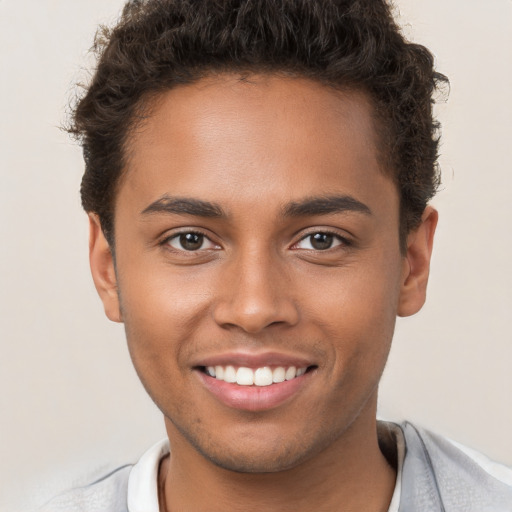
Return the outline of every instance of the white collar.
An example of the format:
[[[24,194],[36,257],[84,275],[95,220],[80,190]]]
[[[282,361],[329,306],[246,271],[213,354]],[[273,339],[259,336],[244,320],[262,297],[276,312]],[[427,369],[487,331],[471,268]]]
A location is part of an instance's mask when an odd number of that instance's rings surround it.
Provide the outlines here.
[[[139,460],[132,468],[129,476],[127,496],[128,512],[159,512],[158,487],[158,475],[159,465],[162,458],[169,453],[169,440],[166,438],[153,445]]]
[[[132,468],[129,476],[127,497],[128,509],[129,512],[159,512],[158,489],[158,472],[161,459],[168,454],[170,450],[168,439],[163,439],[151,447],[139,460]],[[397,475],[395,487],[392,497],[388,512],[398,512],[401,495],[401,484],[402,470],[405,451],[405,442],[402,430],[397,424],[387,423],[388,428],[393,432],[396,441],[397,457]]]

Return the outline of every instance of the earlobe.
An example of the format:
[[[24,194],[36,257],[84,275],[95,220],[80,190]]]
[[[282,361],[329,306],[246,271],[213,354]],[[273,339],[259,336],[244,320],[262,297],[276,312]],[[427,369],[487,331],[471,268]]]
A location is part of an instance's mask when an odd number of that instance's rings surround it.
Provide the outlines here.
[[[426,297],[426,291],[429,274],[434,235],[438,219],[438,212],[433,208],[428,205],[422,216],[421,223],[417,229],[408,235],[406,256],[404,256],[403,271],[400,294],[398,306],[398,315],[403,317],[412,315],[418,312],[424,304]]]
[[[111,320],[115,322],[122,322],[122,318],[119,301],[116,276],[113,257],[110,247],[103,233],[99,219],[96,214],[89,213],[89,257],[91,272],[96,289],[103,303],[106,316]]]

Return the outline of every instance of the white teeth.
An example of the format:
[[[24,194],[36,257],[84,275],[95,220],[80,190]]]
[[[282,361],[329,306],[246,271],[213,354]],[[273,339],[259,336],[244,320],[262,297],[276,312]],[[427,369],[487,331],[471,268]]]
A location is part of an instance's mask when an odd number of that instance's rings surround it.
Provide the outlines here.
[[[236,373],[236,383],[239,385],[244,385],[248,386],[254,384],[254,371],[249,368],[243,367],[239,367]]]
[[[264,367],[262,368],[258,368],[254,373],[254,384],[257,386],[267,386],[273,384],[273,377],[272,370],[268,367]]]
[[[280,383],[285,381],[285,369],[282,367],[278,367],[274,369],[272,379],[273,379],[273,383]]]
[[[224,371],[223,381],[230,383],[235,383],[236,381],[236,371],[234,367],[232,366],[227,366]]]
[[[223,380],[224,376],[224,368],[221,366],[215,366],[215,377],[220,380]]]
[[[289,367],[286,371],[285,376],[286,381],[291,380],[296,377],[296,367],[292,366],[293,367]]]
[[[277,367],[272,370],[270,367],[262,367],[254,370],[247,367],[239,367],[237,370],[233,365],[224,366],[218,365],[214,367],[210,366],[206,367],[206,373],[210,376],[229,383],[234,383],[244,386],[268,386],[274,383],[281,383],[301,376],[306,373],[307,367],[297,368],[295,366],[285,367]]]

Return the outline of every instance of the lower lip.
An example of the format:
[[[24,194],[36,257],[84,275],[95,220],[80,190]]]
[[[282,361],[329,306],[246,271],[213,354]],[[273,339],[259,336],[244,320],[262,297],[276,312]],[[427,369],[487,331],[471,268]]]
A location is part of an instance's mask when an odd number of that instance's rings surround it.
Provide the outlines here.
[[[262,411],[272,409],[277,407],[296,395],[299,391],[309,379],[311,374],[310,372],[291,380],[273,384],[268,386],[243,386],[227,382],[213,378],[198,370],[196,372],[208,390],[220,401],[231,408],[248,411]]]

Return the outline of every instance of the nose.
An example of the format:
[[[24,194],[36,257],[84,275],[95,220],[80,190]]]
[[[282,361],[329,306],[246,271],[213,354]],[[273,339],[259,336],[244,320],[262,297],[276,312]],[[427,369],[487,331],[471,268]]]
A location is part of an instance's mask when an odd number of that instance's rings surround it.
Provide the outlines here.
[[[256,334],[272,326],[293,326],[299,321],[299,312],[296,302],[293,298],[291,277],[278,257],[274,257],[267,251],[254,251],[248,254],[241,255],[224,269],[219,285],[219,294],[214,309],[214,318],[217,324],[224,328],[238,328],[250,334]]]

